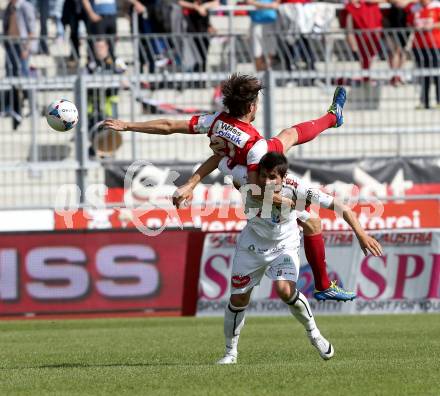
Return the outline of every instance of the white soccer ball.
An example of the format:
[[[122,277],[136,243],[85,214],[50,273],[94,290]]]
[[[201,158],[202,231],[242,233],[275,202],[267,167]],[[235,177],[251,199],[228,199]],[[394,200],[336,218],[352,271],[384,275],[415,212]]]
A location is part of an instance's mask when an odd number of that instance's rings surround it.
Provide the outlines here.
[[[78,120],[78,111],[75,105],[71,102],[65,99],[60,99],[53,102],[48,106],[46,114],[46,118],[48,123],[50,127],[57,131],[61,132],[65,132],[70,130],[77,124]]]

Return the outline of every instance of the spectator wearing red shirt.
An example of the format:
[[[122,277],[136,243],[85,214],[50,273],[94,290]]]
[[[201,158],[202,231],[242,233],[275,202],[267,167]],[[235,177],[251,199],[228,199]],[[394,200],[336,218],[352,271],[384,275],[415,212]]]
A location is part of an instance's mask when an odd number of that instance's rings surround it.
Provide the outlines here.
[[[439,52],[440,44],[440,2],[431,0],[421,0],[418,2],[412,3],[407,7],[408,13],[408,22],[410,26],[414,26],[417,30],[415,33],[413,43],[413,51],[417,67],[422,69],[423,68],[438,69],[440,66],[440,56]],[[436,88],[436,94],[437,106],[440,106],[440,80],[438,76],[425,76],[421,78],[421,103],[424,108],[429,109],[429,93],[431,80],[433,80]]]
[[[350,0],[345,8],[346,16],[345,26],[348,31],[348,42],[353,51],[358,54],[362,69],[367,70],[371,67],[372,61],[379,51],[380,45],[381,34],[379,30],[383,28],[381,12],[377,2],[367,2],[363,0]],[[353,32],[353,30],[363,30],[359,32]]]

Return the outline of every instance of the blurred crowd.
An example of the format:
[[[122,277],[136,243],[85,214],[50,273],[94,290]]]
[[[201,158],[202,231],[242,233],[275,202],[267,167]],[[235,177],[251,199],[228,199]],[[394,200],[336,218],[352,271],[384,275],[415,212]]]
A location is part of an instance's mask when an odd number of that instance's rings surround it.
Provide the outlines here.
[[[125,68],[115,57],[114,39],[118,34],[118,17],[129,16],[132,32],[138,32],[142,35],[139,41],[139,55],[140,71],[152,73],[169,61],[166,50],[176,44],[165,36],[144,36],[153,33],[195,33],[191,47],[191,61],[184,71],[206,71],[211,34],[217,31],[210,18],[212,11],[227,1],[216,0],[9,0],[3,12],[3,34],[12,40],[4,40],[7,76],[29,76],[29,60],[32,53],[49,54],[50,48],[47,42],[48,20],[54,21],[57,40],[70,40],[72,52],[66,62],[73,67],[78,64],[82,36],[103,35],[100,39],[86,39],[89,72],[101,70],[113,71]],[[440,3],[434,0],[390,0],[388,7],[380,7],[384,0],[349,0],[335,12],[334,4],[304,0],[248,0],[237,3],[255,7],[254,11],[244,11],[249,15],[251,48],[256,71],[265,70],[280,59],[287,70],[295,70],[300,63],[305,70],[315,70],[317,53],[312,47],[309,33],[326,32],[337,17],[340,27],[345,28],[352,59],[357,60],[363,70],[368,70],[375,58],[386,52],[391,69],[396,70],[390,81],[392,85],[397,86],[404,83],[400,70],[408,56],[414,60],[417,68],[427,68],[434,69],[439,67],[440,29]],[[421,107],[429,108],[429,85],[432,80],[435,84],[437,104],[440,104],[440,87],[439,78],[426,76],[421,79]],[[384,35],[382,28],[396,29]],[[417,28],[418,32],[412,33],[404,28]]]

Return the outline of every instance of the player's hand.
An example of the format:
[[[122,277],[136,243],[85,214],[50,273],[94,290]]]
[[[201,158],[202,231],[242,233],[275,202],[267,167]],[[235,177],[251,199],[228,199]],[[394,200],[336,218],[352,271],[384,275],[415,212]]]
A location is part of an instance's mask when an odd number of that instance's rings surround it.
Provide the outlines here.
[[[188,204],[189,204],[193,197],[193,187],[188,185],[183,185],[177,189],[173,195],[172,202],[173,200],[173,205],[177,207],[175,208],[180,208]]]
[[[375,239],[367,235],[366,235],[359,237],[359,243],[363,252],[364,252],[365,256],[367,256],[369,251],[372,255],[377,256],[382,256],[383,254],[383,249],[379,242]]]
[[[112,129],[116,131],[126,131],[128,127],[127,128],[127,123],[121,120],[110,119],[106,119],[108,120],[103,121],[101,125],[101,129]]]

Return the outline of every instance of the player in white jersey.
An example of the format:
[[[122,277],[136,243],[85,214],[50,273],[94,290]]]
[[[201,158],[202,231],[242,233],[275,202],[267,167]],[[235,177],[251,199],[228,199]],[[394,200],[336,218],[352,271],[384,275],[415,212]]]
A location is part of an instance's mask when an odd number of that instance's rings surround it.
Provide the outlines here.
[[[224,326],[226,349],[224,357],[217,362],[221,364],[236,364],[238,353],[238,340],[245,321],[245,310],[248,305],[253,287],[259,284],[264,274],[275,282],[275,289],[278,295],[288,306],[292,314],[304,327],[312,345],[316,348],[323,359],[330,359],[334,353],[334,348],[321,334],[317,326],[307,299],[296,287],[299,271],[299,253],[300,237],[297,225],[295,207],[297,203],[313,201],[323,207],[340,212],[353,230],[365,255],[368,251],[375,256],[382,256],[382,247],[377,241],[366,234],[351,209],[331,196],[310,187],[299,179],[287,174],[288,165],[286,157],[281,153],[271,152],[263,157],[260,162],[257,186],[261,189],[265,197],[263,201],[254,198],[248,192],[245,207],[249,219],[237,242],[231,276],[231,298],[225,311]],[[281,192],[290,206],[273,204],[273,192]],[[245,167],[236,166],[232,171],[237,181],[247,172]]]

